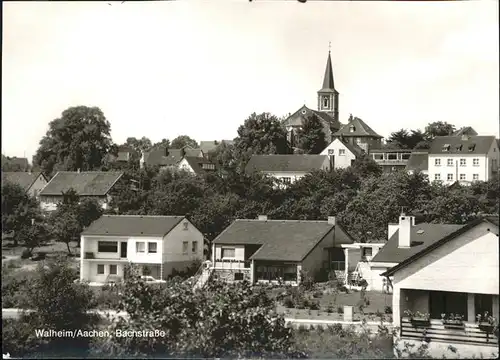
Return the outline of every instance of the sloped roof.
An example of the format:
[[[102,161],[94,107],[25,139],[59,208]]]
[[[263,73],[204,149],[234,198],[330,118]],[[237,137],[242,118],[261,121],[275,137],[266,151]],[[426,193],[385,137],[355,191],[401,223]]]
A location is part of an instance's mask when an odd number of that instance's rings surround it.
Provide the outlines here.
[[[492,223],[498,227],[498,220],[493,221],[487,217],[475,220],[464,225],[455,225],[457,228],[453,231],[447,233],[435,236],[433,241],[426,246],[421,248],[417,251],[413,251],[410,255],[405,257],[403,260],[399,261],[399,264],[393,267],[381,275],[384,276],[388,276],[393,274],[397,271],[405,267],[417,259],[422,257],[430,252],[452,240],[458,236],[473,228],[478,225],[486,221]],[[373,262],[380,252],[372,259],[372,263]]]
[[[5,162],[13,165],[17,165],[22,168],[26,169],[29,167],[29,163],[27,158],[11,157],[9,157],[2,155],[2,162]]]
[[[107,194],[112,187],[119,179],[123,174],[123,172],[70,172],[60,171],[54,176],[40,193],[41,196],[59,196],[71,189],[74,189],[79,196],[103,196]]]
[[[246,172],[264,171],[263,172],[269,171],[272,172],[278,171],[299,172],[309,172],[322,169],[324,163],[329,159],[327,155],[303,155],[296,154],[292,155],[253,155],[246,166]]]
[[[347,147],[353,154],[357,156],[362,155],[365,151],[360,147],[356,144],[351,143],[348,141],[343,141],[339,139],[339,141],[341,141],[343,145]]]
[[[220,144],[224,143],[228,145],[231,145],[235,142],[232,140],[225,140],[217,141],[213,140],[211,141],[200,141],[200,148],[205,154],[216,149]]]
[[[162,237],[167,234],[184,219],[184,216],[153,216],[131,215],[103,215],[91,224],[87,229],[83,231],[82,235],[98,235],[121,236],[149,236]]]
[[[202,149],[194,149],[187,147],[185,149],[178,149],[168,148],[168,155],[166,155],[166,148],[162,148],[151,151],[144,154],[146,164],[152,166],[157,166],[155,165],[164,166],[171,166],[175,165],[181,161],[184,156],[192,156],[197,157]],[[185,154],[181,153],[184,150]]]
[[[215,171],[215,167],[213,170],[206,169],[202,166],[206,164],[216,166],[212,162],[205,158],[195,157],[189,157],[187,156],[183,158],[188,162],[188,163],[192,169],[196,174],[200,174],[205,173],[208,171]]]
[[[2,182],[8,181],[8,182],[16,184],[20,186],[27,191],[30,189],[30,188],[40,175],[41,175],[45,178],[41,172],[33,172],[35,173],[27,172],[2,172]]]
[[[347,124],[342,126],[334,135],[339,137],[341,134],[345,136],[349,136],[364,137],[362,136],[382,138],[383,137],[379,135],[365,123],[362,119],[356,117],[352,117]],[[354,132],[350,130],[351,126],[354,126]]]
[[[244,244],[255,245],[262,245],[254,254],[250,259],[257,260],[296,261],[302,261],[317,244],[326,236],[332,236],[332,246],[342,244],[353,243],[352,239],[339,224],[335,226],[325,221],[283,220],[259,220],[237,219],[218,236],[213,242],[217,244],[238,245]],[[332,235],[335,227],[335,237]]]
[[[487,154],[489,151],[492,144],[495,140],[495,136],[469,136],[466,138],[455,136],[437,136],[432,142],[429,150],[429,154]],[[449,151],[443,151],[444,145],[450,145]],[[471,146],[473,146],[473,151],[469,150]]]
[[[326,67],[324,77],[322,89],[317,92],[322,93],[338,93],[335,89],[332,65],[331,56],[330,52],[329,51],[328,55]]]
[[[446,224],[440,224],[423,223],[412,226],[410,235],[411,245],[409,248],[399,248],[399,229],[394,233],[383,248],[376,254],[372,260],[372,262],[385,262],[400,263],[423,250],[443,238],[453,233],[466,225]]]
[[[464,134],[472,136],[477,136],[478,134],[472,127],[468,126],[467,127],[463,127],[459,129],[452,134],[452,136],[460,136]]]
[[[429,153],[421,151],[423,152],[412,152],[406,166],[406,170],[419,171],[424,171],[428,170],[428,154]]]
[[[287,118],[282,121],[284,126],[298,127],[302,126],[306,118],[314,114],[318,117],[323,124],[325,134],[330,134],[332,130],[334,131],[340,128],[341,124],[327,112],[309,109],[307,106],[304,105],[294,113]]]

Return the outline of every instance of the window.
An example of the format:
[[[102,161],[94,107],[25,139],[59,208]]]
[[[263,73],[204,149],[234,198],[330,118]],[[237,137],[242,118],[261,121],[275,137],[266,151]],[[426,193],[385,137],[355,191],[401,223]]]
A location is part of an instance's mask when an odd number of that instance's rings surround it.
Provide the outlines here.
[[[466,180],[466,174],[460,174],[460,180],[463,180],[461,181]]]
[[[157,253],[157,243],[155,242],[148,242],[148,253]]]
[[[382,154],[373,154],[373,159],[376,160],[380,161],[384,159],[384,155]]]
[[[447,166],[453,166],[453,159],[447,159]]]
[[[98,252],[109,253],[117,253],[118,251],[118,243],[116,242],[103,241],[99,241],[98,244]]]
[[[145,251],[145,242],[136,242],[136,252],[139,253],[144,253]]]
[[[222,248],[221,251],[221,257],[224,258],[235,258],[235,248]]]
[[[354,132],[355,131],[355,127],[356,126],[352,125],[349,127],[350,132]]]
[[[462,151],[463,145],[461,144],[459,145],[457,145],[456,148],[457,151]]]
[[[183,224],[183,230],[188,230],[188,224],[189,224],[186,220]]]
[[[491,315],[493,314],[492,309],[492,295],[486,294],[474,294],[474,299],[476,316],[479,314],[483,315],[486,311]]]
[[[235,273],[234,275],[234,279],[235,281],[239,281],[244,279],[244,277],[243,273],[239,272],[241,273]]]
[[[404,160],[408,160],[410,158],[411,154],[409,153],[403,153],[401,156],[402,159]]]
[[[112,275],[116,275],[117,273],[117,265],[109,265],[109,274]]]
[[[447,181],[453,181],[453,174],[447,174]]]
[[[323,106],[324,108],[328,108],[329,106],[329,100],[328,96],[324,96],[323,99]]]
[[[473,180],[477,181],[478,179],[479,181],[479,174],[473,174]]]
[[[193,241],[192,244],[192,253],[197,253],[197,249],[198,251],[197,246],[198,248],[197,244],[197,241]]]
[[[434,176],[434,180],[438,181],[441,180],[440,174],[435,174]]]
[[[362,253],[362,257],[372,256],[372,248],[370,247],[365,247],[364,249],[363,247]]]
[[[470,152],[474,152],[476,146],[475,144],[471,144],[470,146],[469,144],[468,151]]]
[[[458,314],[467,317],[467,294],[465,293],[444,292],[436,291],[429,291],[429,312],[431,316],[431,319],[440,319],[442,313],[449,314]]]
[[[479,166],[479,159],[478,158],[474,158],[473,161],[473,166]]]
[[[441,159],[435,159],[435,163],[434,161],[435,166],[441,166]]]
[[[450,146],[449,144],[445,144],[444,146],[443,144],[442,151],[444,152],[448,152],[450,150]]]
[[[466,166],[466,159],[460,159],[460,166]]]
[[[281,178],[284,183],[286,184],[290,184],[291,182],[291,178],[289,177],[285,177]]]
[[[387,156],[388,160],[397,160],[398,158],[397,153],[388,153]]]
[[[328,155],[334,155],[335,151],[334,153],[334,149],[328,149]]]
[[[188,241],[184,241],[183,244],[183,254],[186,255],[188,254],[188,243],[189,245]]]
[[[339,154],[340,156],[344,156],[345,154],[345,149],[339,149]]]
[[[98,264],[97,267],[97,274],[99,275],[103,275],[104,273],[104,265],[102,264]]]

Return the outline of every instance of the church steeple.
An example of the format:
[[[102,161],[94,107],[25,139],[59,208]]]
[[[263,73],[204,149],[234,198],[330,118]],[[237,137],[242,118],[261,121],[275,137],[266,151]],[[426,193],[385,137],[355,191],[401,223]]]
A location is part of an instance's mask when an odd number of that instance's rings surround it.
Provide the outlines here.
[[[318,111],[326,112],[328,114],[333,118],[335,123],[339,124],[339,92],[335,89],[334,82],[333,72],[330,49],[329,49],[326,67],[324,75],[323,84],[322,88],[318,92]]]

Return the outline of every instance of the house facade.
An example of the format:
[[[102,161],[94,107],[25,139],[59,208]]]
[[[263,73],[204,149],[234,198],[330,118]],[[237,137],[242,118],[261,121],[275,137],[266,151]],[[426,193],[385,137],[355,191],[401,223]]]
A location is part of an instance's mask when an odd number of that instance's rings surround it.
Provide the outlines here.
[[[2,172],[2,182],[10,182],[14,184],[21,186],[30,196],[37,198],[39,194],[42,190],[48,183],[46,177],[40,172],[33,173],[31,172]]]
[[[331,167],[331,161],[328,155],[253,155],[247,164],[245,170],[248,173],[252,173],[257,172],[265,174],[278,180],[285,185],[293,183],[308,174],[316,170],[330,171]]]
[[[353,243],[353,240],[340,225],[336,224],[334,216],[325,221],[279,220],[270,220],[265,216],[260,216],[257,220],[240,219],[236,220],[213,241],[212,258],[212,272],[227,281],[232,282],[246,279],[252,283],[280,283],[295,285],[299,284],[301,280],[301,274],[304,272],[313,277],[322,270],[330,271],[332,262],[344,262],[344,253],[341,248],[342,244]]]
[[[357,117],[353,117],[351,114],[347,124],[341,126],[341,128],[335,133],[332,135],[336,138],[341,138],[341,140],[346,141],[352,144],[355,144],[362,148],[366,153],[369,153],[371,149],[378,149],[382,147],[382,139],[383,137],[378,134],[361,119]]]
[[[174,270],[183,271],[195,262],[203,259],[204,236],[189,220],[182,216],[166,216],[104,215],[89,226],[81,235],[80,280],[89,282],[94,285],[101,285],[111,282],[123,281],[125,266],[129,264],[139,265],[143,276],[151,276],[157,280],[165,280]]]
[[[193,149],[188,146],[181,149],[163,148],[155,149],[148,152],[143,151],[141,156],[140,163],[141,169],[145,166],[158,166],[160,170],[173,169],[177,168],[179,164],[184,157],[195,157],[204,158],[204,152],[200,149]]]
[[[177,167],[178,169],[187,171],[194,174],[199,175],[207,173],[216,171],[216,165],[207,159],[203,157],[190,157],[186,156],[178,163]]]
[[[352,144],[347,141],[343,141],[339,138],[335,138],[319,155],[326,155],[330,158],[332,167],[336,169],[342,168],[346,168],[352,165],[359,156],[364,153],[364,150],[360,148],[357,144]]]
[[[58,204],[62,202],[64,193],[68,192],[72,188],[80,198],[92,198],[98,201],[103,209],[107,209],[111,200],[110,192],[115,184],[119,181],[123,174],[122,172],[66,172],[60,171],[51,179],[39,194],[40,204],[43,211],[55,211]]]
[[[404,149],[374,149],[369,150],[371,158],[380,166],[381,166],[384,172],[393,172],[395,171],[404,170],[406,167],[412,154],[412,150]]]
[[[483,317],[486,312],[498,321],[499,317],[499,256],[498,217],[476,220],[443,237],[437,236],[431,245],[415,252],[397,265],[381,275],[385,277],[392,277],[393,291],[393,316],[394,326],[400,327],[400,339],[406,342],[420,343],[423,339],[429,342],[429,349],[434,356],[439,357],[450,344],[456,348],[460,357],[498,357],[498,339]],[[404,236],[400,241],[399,248],[401,252],[408,252],[411,246]]]
[[[452,136],[436,137],[433,142],[429,151],[428,166],[429,181],[440,181],[446,185],[450,185],[458,181],[461,184],[469,184],[475,181],[487,181],[494,175],[498,173],[500,158],[500,154],[497,142],[494,136],[473,136],[464,135],[460,136]]]
[[[355,243],[342,245],[345,256],[344,274],[343,281],[347,288],[358,288],[363,278],[367,283],[366,290],[369,291],[386,292],[390,294],[391,290],[380,276],[380,273],[377,268],[373,266],[372,260],[385,245],[385,241],[378,243]]]

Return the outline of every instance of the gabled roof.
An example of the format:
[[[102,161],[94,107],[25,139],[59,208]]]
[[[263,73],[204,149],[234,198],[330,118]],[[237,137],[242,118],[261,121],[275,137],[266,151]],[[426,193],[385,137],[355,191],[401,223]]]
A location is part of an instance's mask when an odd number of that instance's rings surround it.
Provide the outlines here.
[[[433,155],[438,154],[442,155],[447,154],[487,154],[489,151],[492,144],[495,140],[495,136],[469,136],[465,138],[458,136],[437,136],[432,142],[428,153]],[[447,147],[448,151],[442,151]]]
[[[459,129],[452,134],[452,136],[461,136],[465,134],[468,135],[473,136],[477,136],[478,134],[472,127],[468,126],[467,127],[463,127]]]
[[[412,152],[406,166],[406,170],[419,171],[427,171],[428,169],[428,153],[423,151],[418,151],[420,152],[414,151],[416,152]]]
[[[435,236],[434,240],[426,246],[419,249],[419,251],[413,251],[411,255],[407,256],[402,260],[395,266],[380,275],[383,276],[388,276],[392,275],[399,270],[405,267],[411,263],[443,245],[459,236],[467,231],[484,222],[488,222],[498,227],[498,220],[495,222],[488,218],[482,218],[471,222],[465,225],[454,225],[458,227],[453,231],[446,233],[442,234],[442,236]],[[373,262],[380,252],[372,260]]]
[[[330,161],[327,155],[301,155],[295,154],[293,155],[253,155],[247,164],[245,170],[250,173],[258,171],[267,172],[285,171],[288,172],[311,172],[314,170],[321,170],[326,161]]]
[[[331,56],[330,52],[329,50],[327,61],[324,77],[322,89],[317,92],[320,93],[338,93],[335,89],[332,65]]]
[[[161,148],[153,150],[149,152],[144,152],[144,159],[146,164],[152,166],[171,166],[175,165],[181,161],[184,156],[192,156],[197,157],[202,150],[200,149],[194,149],[187,147],[183,149],[178,149],[168,148],[168,155],[166,155],[167,148]]]
[[[184,158],[189,165],[196,174],[202,174],[208,172],[213,171],[217,168],[215,168],[215,164],[205,158],[195,157],[190,157],[186,156]],[[205,168],[205,165],[212,165],[214,168],[212,169]]]
[[[162,237],[166,235],[184,219],[184,216],[153,216],[131,215],[103,215],[91,224],[87,229],[82,232],[82,235],[97,235],[120,236],[141,236]]]
[[[123,174],[123,172],[72,172],[60,171],[54,176],[40,193],[39,196],[62,196],[63,193],[73,188],[79,196],[102,196],[106,195]]]
[[[342,126],[339,121],[338,121],[327,112],[324,112],[310,109],[304,105],[302,107],[283,121],[283,125],[286,127],[301,127],[306,118],[314,114],[319,118],[322,122],[324,126],[324,130],[325,134],[330,134],[332,130],[334,131]]]
[[[372,262],[380,262],[399,263],[427,248],[437,241],[465,226],[466,225],[446,224],[442,224],[423,223],[412,226],[410,235],[411,245],[409,248],[399,248],[399,229],[394,233],[383,248],[376,254],[372,260]]]
[[[337,139],[342,142],[341,143],[351,151],[354,155],[358,156],[362,155],[365,151],[360,147],[356,144],[351,143],[348,141],[342,141],[341,139]]]
[[[332,242],[331,246],[352,243],[355,241],[351,238],[339,224],[334,226],[326,221],[282,220],[259,220],[237,219],[212,242],[216,244],[237,245],[247,244],[248,245],[262,245],[253,255],[250,259],[257,260],[296,261],[302,261],[326,235],[332,236]],[[335,228],[335,237],[332,235]]]
[[[46,182],[47,180],[44,175],[40,172],[33,172],[35,173],[27,172],[2,172],[2,182],[8,181],[8,182],[16,184],[20,186],[27,191],[28,191],[33,184],[38,178],[41,174]]]
[[[200,149],[206,154],[211,151],[215,150],[220,144],[224,143],[228,145],[231,145],[235,142],[232,140],[225,140],[217,141],[214,140],[210,141],[200,141]]]
[[[365,123],[362,119],[356,117],[352,117],[347,124],[342,126],[333,136],[337,136],[344,135],[342,136],[369,137],[383,138],[379,135]],[[353,127],[353,131],[351,131],[351,126]]]

